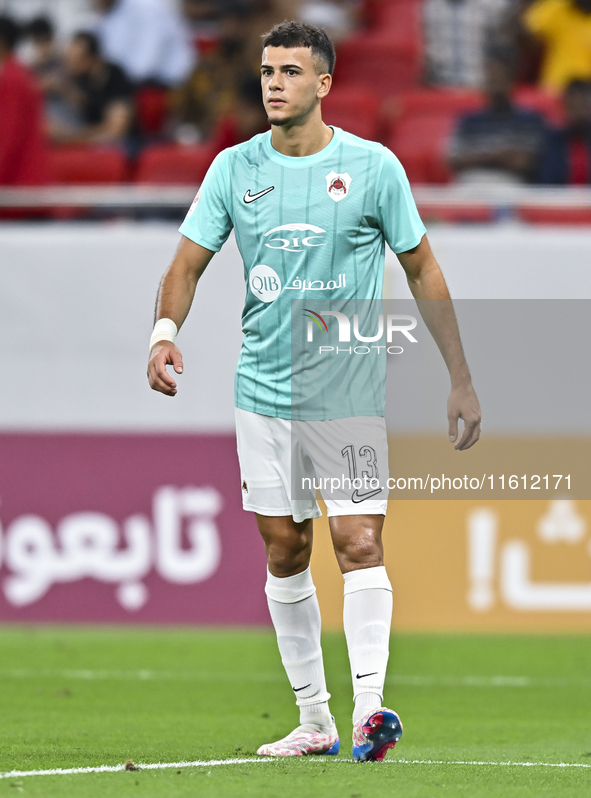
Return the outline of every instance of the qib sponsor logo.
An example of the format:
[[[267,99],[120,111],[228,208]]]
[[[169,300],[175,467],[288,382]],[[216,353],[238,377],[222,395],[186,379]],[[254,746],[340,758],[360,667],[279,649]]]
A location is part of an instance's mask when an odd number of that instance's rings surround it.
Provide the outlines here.
[[[259,264],[252,269],[249,276],[249,286],[254,295],[264,303],[269,303],[275,300],[279,295],[282,285],[278,274],[270,267],[263,264]]]

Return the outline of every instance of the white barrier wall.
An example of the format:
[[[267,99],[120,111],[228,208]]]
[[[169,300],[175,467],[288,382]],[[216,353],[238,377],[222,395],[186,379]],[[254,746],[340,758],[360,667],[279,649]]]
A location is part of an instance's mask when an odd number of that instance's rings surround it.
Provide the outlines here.
[[[233,238],[214,259],[201,280],[192,312],[178,339],[185,361],[185,373],[179,380],[179,394],[173,399],[149,391],[145,371],[155,295],[159,279],[173,256],[179,237],[175,224],[149,223],[26,225],[16,224],[0,226],[0,331],[3,343],[0,359],[3,388],[0,404],[0,430],[227,431],[233,430],[233,373],[240,346],[240,315],[245,290],[240,259]],[[433,228],[428,235],[455,298],[591,298],[591,230],[530,228],[510,225],[473,228],[453,227]],[[402,270],[391,252],[387,257],[386,291],[390,295],[409,296]]]

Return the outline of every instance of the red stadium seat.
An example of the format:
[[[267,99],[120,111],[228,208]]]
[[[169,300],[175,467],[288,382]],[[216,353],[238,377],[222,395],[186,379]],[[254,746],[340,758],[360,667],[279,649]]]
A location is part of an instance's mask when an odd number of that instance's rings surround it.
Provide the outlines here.
[[[485,206],[472,205],[458,206],[449,206],[431,205],[418,203],[418,209],[422,219],[427,223],[433,221],[451,223],[463,223],[467,222],[476,223],[486,223],[492,221],[495,215],[493,208]]]
[[[113,147],[105,148],[91,146],[53,147],[49,153],[49,165],[52,182],[62,184],[96,184],[124,182],[127,178],[128,170],[128,162],[125,154],[122,150]]]
[[[591,208],[530,207],[519,207],[517,210],[517,216],[522,221],[535,224],[591,225]]]
[[[203,179],[210,165],[216,154],[215,150],[209,145],[184,146],[178,145],[159,145],[147,148],[139,158],[136,178],[137,182],[147,184],[199,184]]]
[[[159,87],[149,86],[145,86],[137,91],[135,98],[136,111],[140,130],[143,134],[152,135],[156,135],[161,133],[167,120],[169,103],[169,92],[165,89]]]
[[[323,120],[328,124],[334,125],[363,138],[371,140],[379,139],[380,115],[380,102],[376,95],[362,88],[341,88],[337,85],[322,102]]]
[[[335,71],[336,85],[363,86],[370,92],[375,93],[382,98],[402,90],[416,85],[419,81],[421,69],[420,48],[415,37],[402,38],[395,41],[390,37],[361,34],[344,41],[337,47],[337,59]]]
[[[447,163],[447,144],[456,122],[455,114],[439,114],[423,114],[402,119],[398,124],[395,132],[389,141],[388,145],[401,161],[411,182],[420,183],[446,183],[452,178]]]
[[[521,86],[516,89],[512,98],[516,104],[523,107],[540,113],[551,123],[555,125],[560,125],[564,123],[564,112],[561,98],[555,95],[549,94],[541,90],[534,86]]]
[[[402,93],[397,99],[400,116],[415,116],[421,114],[430,114],[445,113],[458,115],[464,113],[480,109],[485,105],[486,100],[482,92],[473,89],[455,88],[436,88],[419,88]]]
[[[394,134],[397,126],[403,118],[425,115],[431,116],[435,114],[459,116],[461,114],[477,110],[485,105],[485,96],[477,90],[460,88],[417,88],[402,92],[396,96],[388,99],[383,107],[382,120],[383,127],[387,129],[386,138],[391,138]]]
[[[361,12],[361,18],[370,31],[376,31],[391,30],[399,27],[400,17],[400,9],[411,2],[420,7],[425,0],[363,0]]]

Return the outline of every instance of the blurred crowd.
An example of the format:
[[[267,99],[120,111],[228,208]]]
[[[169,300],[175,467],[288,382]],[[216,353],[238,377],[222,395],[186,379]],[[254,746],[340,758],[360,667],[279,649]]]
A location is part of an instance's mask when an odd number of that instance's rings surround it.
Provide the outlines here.
[[[366,131],[393,148],[415,181],[439,181],[572,184],[591,184],[591,0],[248,0],[90,0],[98,16],[95,24],[65,39],[50,13],[17,23],[10,15],[0,14],[0,185],[35,185],[56,179],[46,152],[88,147],[88,159],[97,148],[120,148],[131,165],[150,147],[206,148],[210,160],[219,151],[268,128],[261,100],[259,72],[261,34],[281,19],[294,18],[326,28],[338,46],[332,112],[335,122],[351,120],[351,133]],[[427,150],[438,163],[425,166]]]

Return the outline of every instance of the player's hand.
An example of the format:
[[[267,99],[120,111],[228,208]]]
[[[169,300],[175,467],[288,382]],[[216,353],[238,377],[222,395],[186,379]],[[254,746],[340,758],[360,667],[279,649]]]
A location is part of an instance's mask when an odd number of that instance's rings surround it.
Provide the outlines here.
[[[151,350],[148,366],[148,379],[151,388],[166,395],[175,396],[177,392],[177,383],[167,371],[166,366],[171,364],[175,372],[180,375],[183,371],[183,366],[181,353],[177,346],[169,341],[163,340],[154,344]]]
[[[480,437],[481,411],[478,399],[471,383],[467,382],[460,385],[452,387],[448,400],[448,416],[450,441],[455,443],[455,450],[466,450],[475,444]],[[458,439],[458,421],[461,417],[464,422],[464,431],[459,441]]]

